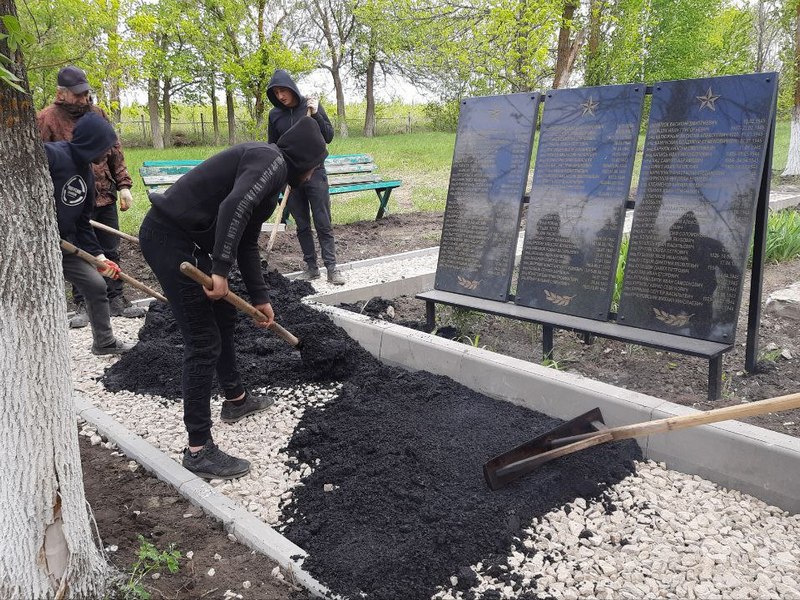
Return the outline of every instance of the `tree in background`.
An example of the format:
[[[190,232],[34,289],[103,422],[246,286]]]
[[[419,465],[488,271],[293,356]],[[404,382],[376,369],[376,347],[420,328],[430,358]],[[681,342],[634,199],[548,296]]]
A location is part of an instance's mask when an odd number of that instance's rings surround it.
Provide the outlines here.
[[[786,62],[790,66],[788,75],[785,79],[788,83],[788,87],[792,93],[791,130],[789,150],[786,167],[782,174],[784,176],[800,176],[800,0],[787,0],[786,6],[787,20],[790,30],[793,34],[793,42],[790,47]]]
[[[0,541],[4,556],[0,563],[0,598],[104,598],[110,570],[92,539],[83,486],[70,367],[63,280],[52,186],[41,141],[37,130],[32,96],[22,90],[29,86],[19,51],[20,34],[14,0],[0,0],[0,116],[4,125],[0,129],[0,168],[4,174],[0,196],[0,226],[5,233],[0,240],[0,383]]]

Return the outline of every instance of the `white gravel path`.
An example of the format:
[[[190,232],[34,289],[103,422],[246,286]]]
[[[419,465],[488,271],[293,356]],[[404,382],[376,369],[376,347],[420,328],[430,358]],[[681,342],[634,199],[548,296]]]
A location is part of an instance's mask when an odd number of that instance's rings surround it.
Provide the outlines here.
[[[791,515],[745,494],[724,489],[704,479],[675,472],[651,462],[638,463],[636,473],[609,489],[603,502],[587,503],[581,499],[549,514],[523,531],[525,535],[508,557],[508,578],[480,563],[472,567],[478,576],[477,597],[486,600],[545,597],[614,599],[639,598],[741,599],[754,598],[800,599],[800,515]],[[293,463],[281,449],[285,447],[306,406],[335,401],[338,385],[269,389],[277,400],[270,410],[232,425],[214,424],[214,438],[222,448],[252,461],[252,474],[234,482],[212,481],[213,485],[271,525],[280,527],[280,507],[313,466]],[[75,386],[108,414],[178,461],[185,442],[181,404],[155,396],[108,392],[95,380],[116,358],[91,356],[89,328],[70,331]],[[436,254],[345,270],[346,286],[332,286],[322,279],[312,282],[319,293],[353,288],[436,270]],[[143,321],[114,318],[114,331],[124,340],[134,340]],[[463,599],[456,573],[451,579],[452,588],[443,588],[433,597],[438,600]],[[215,397],[211,414],[218,415],[222,400]],[[92,436],[94,430],[85,424],[82,434]],[[611,513],[606,508],[612,504],[618,508]]]

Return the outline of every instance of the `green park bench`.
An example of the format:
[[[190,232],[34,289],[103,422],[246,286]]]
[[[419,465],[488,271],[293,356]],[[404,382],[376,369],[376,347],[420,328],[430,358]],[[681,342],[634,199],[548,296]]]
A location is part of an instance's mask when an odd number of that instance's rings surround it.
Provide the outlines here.
[[[386,211],[391,191],[401,185],[401,180],[384,180],[371,156],[364,154],[349,154],[347,155],[330,155],[324,163],[328,176],[330,195],[375,190],[379,203],[376,220],[382,218]],[[145,161],[139,171],[143,181],[149,192],[158,192],[166,189],[183,175],[203,161],[200,160],[171,160],[167,161]]]

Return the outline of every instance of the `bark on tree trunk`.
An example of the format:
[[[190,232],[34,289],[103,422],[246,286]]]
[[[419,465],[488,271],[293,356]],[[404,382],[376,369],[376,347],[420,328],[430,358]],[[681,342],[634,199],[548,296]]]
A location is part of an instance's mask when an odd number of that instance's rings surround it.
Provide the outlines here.
[[[215,80],[212,75],[210,82],[210,93],[212,108],[213,134],[214,145],[217,147],[220,143],[218,106],[216,97]]]
[[[120,123],[121,119],[120,85],[121,73],[119,22],[119,0],[110,0],[109,5],[110,13],[109,18],[114,21],[107,30],[108,44],[107,76],[109,100],[110,114],[112,123],[116,125]]]
[[[151,76],[148,80],[148,109],[150,124],[152,143],[153,149],[164,149],[164,144],[159,119],[159,79]]]
[[[346,118],[346,111],[342,80],[340,71],[338,67],[331,70],[335,88],[337,107],[337,117],[339,133],[339,137],[346,138],[349,134]]]
[[[567,84],[578,51],[583,43],[584,32],[580,32],[574,41],[570,41],[572,29],[572,23],[575,11],[578,5],[577,0],[565,0],[562,15],[561,27],[559,32],[553,88],[557,89]]]
[[[374,92],[374,78],[376,63],[376,54],[375,47],[377,43],[374,30],[370,35],[370,42],[369,55],[366,72],[366,108],[364,128],[364,133],[365,137],[371,137],[375,136],[376,130],[376,122]]]
[[[236,142],[236,134],[235,113],[234,98],[231,81],[226,78],[226,104],[228,128],[228,141],[229,145],[234,145]]]
[[[600,0],[591,0],[589,11],[589,33],[587,45],[586,64],[585,85],[590,86],[602,85],[603,80],[601,60],[599,55],[601,36],[601,25],[603,14],[604,3]]]
[[[792,117],[789,149],[786,167],[782,174],[784,176],[796,176],[800,175],[800,2],[796,2],[795,12],[794,68],[794,105],[792,113]]]
[[[19,93],[0,81],[0,168],[4,174],[0,196],[0,226],[5,233],[0,239],[0,375],[0,546],[4,552],[0,565],[0,598],[51,598],[63,589],[66,597],[104,597],[110,569],[94,544],[84,496],[69,360],[64,289],[52,186],[30,95]],[[22,87],[29,87],[19,54],[7,67],[22,79]],[[14,0],[0,0],[0,15],[16,15]],[[11,57],[7,45],[0,41],[0,52]]]
[[[164,147],[169,147],[172,145],[171,134],[171,79],[165,79],[163,85],[163,90],[162,103],[164,119],[163,140]]]

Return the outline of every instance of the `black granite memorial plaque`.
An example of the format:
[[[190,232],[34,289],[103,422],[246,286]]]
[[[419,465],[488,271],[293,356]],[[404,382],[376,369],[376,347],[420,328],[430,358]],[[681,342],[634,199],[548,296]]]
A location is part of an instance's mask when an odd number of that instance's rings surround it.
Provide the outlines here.
[[[545,101],[515,300],[517,304],[600,320],[607,320],[613,292],[619,244],[623,227],[646,87],[643,83],[626,85],[554,90],[548,93]]]
[[[747,262],[761,180],[775,112],[777,73],[756,74],[658,83],[653,87],[652,104],[618,318],[618,323],[713,341],[733,343],[742,289],[742,276]]]
[[[529,170],[533,137],[538,112],[539,94],[531,92],[500,96],[471,98],[462,101],[459,119],[435,280],[435,289],[454,292],[487,299],[507,301],[512,276],[524,194]]]

